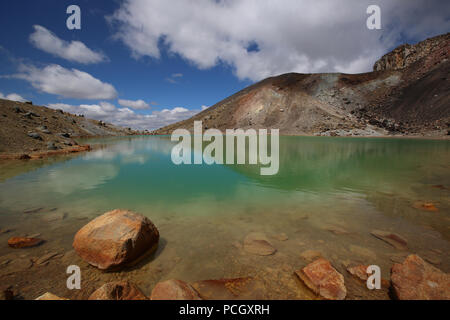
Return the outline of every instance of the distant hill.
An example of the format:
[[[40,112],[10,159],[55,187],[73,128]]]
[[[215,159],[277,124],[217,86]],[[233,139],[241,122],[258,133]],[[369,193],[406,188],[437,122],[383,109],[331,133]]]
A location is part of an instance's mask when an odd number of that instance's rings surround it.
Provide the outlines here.
[[[293,135],[364,136],[393,135],[446,136],[450,125],[450,92],[449,71],[450,33],[429,39],[415,45],[403,45],[383,57],[375,64],[373,72],[361,74],[300,74],[292,73],[266,79],[235,94],[191,118],[154,131],[153,134],[169,134],[178,127],[192,130],[194,121],[203,121],[204,129],[215,128],[222,130],[237,128],[278,128],[282,134]]]
[[[114,136],[135,134],[136,132],[99,121],[92,120],[65,112],[44,107],[23,103],[0,99],[0,155],[11,154],[30,154],[35,152],[56,151],[74,147],[79,144],[73,138],[100,136]]]

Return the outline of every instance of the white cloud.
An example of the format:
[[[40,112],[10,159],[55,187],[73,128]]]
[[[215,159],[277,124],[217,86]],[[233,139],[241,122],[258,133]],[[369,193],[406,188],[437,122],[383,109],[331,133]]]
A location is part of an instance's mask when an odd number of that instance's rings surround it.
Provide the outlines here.
[[[67,69],[55,64],[46,66],[42,69],[31,65],[21,65],[19,68],[19,73],[12,76],[12,77],[25,80],[31,83],[34,88],[46,93],[58,95],[66,98],[70,98],[94,100],[108,100],[117,98],[117,93],[115,89],[111,84],[100,81],[88,73],[75,69]]]
[[[133,109],[140,110],[149,109],[150,107],[151,106],[144,101],[142,100],[135,100],[137,101],[120,99],[118,101],[119,105],[123,106],[124,107],[128,107]]]
[[[415,0],[403,1],[381,0],[347,0],[344,5],[341,1],[331,0],[301,1],[297,0],[229,0],[225,1],[201,0],[194,1],[182,0],[129,0],[124,2],[109,20],[118,28],[117,37],[129,47],[134,57],[148,56],[158,59],[161,55],[158,43],[168,48],[169,53],[178,55],[202,69],[210,68],[222,63],[230,65],[239,79],[259,80],[266,77],[287,72],[331,72],[342,71],[353,73],[371,70],[374,62],[383,54],[406,38],[420,40],[433,35],[446,32],[450,29],[450,21],[445,17],[450,8],[450,2],[434,0]],[[367,15],[366,10],[368,6],[377,3],[382,9],[382,31],[368,30],[366,26]],[[174,78],[170,77],[168,81],[173,82]]]
[[[11,101],[24,102],[29,101],[18,94],[14,93],[13,93],[6,95],[0,92],[0,99],[11,100]]]
[[[30,36],[30,42],[37,48],[53,55],[67,60],[84,64],[90,64],[102,62],[108,59],[101,53],[93,51],[86,46],[83,42],[75,41],[68,42],[59,38],[53,33],[44,27],[37,25],[33,25],[34,31]]]
[[[100,120],[120,126],[125,128],[129,127],[140,130],[153,130],[191,117],[202,110],[189,110],[185,108],[179,107],[171,109],[165,109],[161,111],[154,111],[150,114],[143,114],[135,112],[129,108],[118,108],[112,104],[107,102],[100,102],[99,104],[75,106],[61,103],[52,104],[48,104],[48,108],[59,109],[75,114],[81,114],[91,119]]]
[[[178,83],[178,79],[179,79],[183,77],[183,74],[181,73],[175,73],[173,74],[169,77],[166,78],[166,81],[170,82],[170,83],[174,84]]]

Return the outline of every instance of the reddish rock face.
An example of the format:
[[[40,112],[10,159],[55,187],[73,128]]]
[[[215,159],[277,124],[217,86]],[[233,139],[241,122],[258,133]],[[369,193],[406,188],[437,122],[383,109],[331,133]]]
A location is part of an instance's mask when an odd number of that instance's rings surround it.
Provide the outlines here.
[[[346,289],[343,275],[333,268],[329,261],[323,258],[319,258],[302,269],[295,272],[297,275],[312,291],[326,299],[333,300],[343,300],[346,296]]]
[[[193,287],[198,293],[201,298],[207,300],[260,300],[264,299],[264,284],[250,277],[245,278],[229,279],[209,280],[199,281],[192,284]]]
[[[401,300],[450,300],[450,275],[439,270],[426,262],[416,255],[409,255],[402,264],[394,264],[391,270],[391,279],[394,295]]]
[[[104,270],[117,269],[135,262],[144,254],[153,252],[157,247],[159,239],[159,232],[152,222],[148,218],[130,211],[120,210],[114,210],[103,215],[95,219],[79,230],[74,239],[73,246],[78,255],[84,260],[90,264]]]
[[[127,281],[117,282],[108,283],[104,285],[94,292],[89,298],[89,300],[148,300],[148,298],[142,293],[138,287],[131,283]]]
[[[153,300],[201,300],[196,291],[188,284],[182,281],[178,280],[166,280],[168,281],[161,282],[156,285],[153,290],[150,299]]]
[[[32,238],[17,237],[13,237],[8,240],[8,245],[13,248],[27,248],[37,246],[43,243],[44,242],[42,239]]]

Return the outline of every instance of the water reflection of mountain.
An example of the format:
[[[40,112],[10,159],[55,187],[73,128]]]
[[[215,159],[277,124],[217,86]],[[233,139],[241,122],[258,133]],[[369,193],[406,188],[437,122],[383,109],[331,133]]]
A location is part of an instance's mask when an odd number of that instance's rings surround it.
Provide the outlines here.
[[[394,190],[399,186],[403,187],[411,181],[417,181],[422,169],[426,175],[426,168],[445,163],[444,156],[450,162],[450,143],[446,141],[435,141],[392,139],[333,138],[313,137],[280,137],[280,169],[278,174],[273,176],[260,176],[259,166],[235,165],[229,167],[264,186],[285,190],[295,190],[331,192],[341,190],[351,190],[358,191],[367,189]]]

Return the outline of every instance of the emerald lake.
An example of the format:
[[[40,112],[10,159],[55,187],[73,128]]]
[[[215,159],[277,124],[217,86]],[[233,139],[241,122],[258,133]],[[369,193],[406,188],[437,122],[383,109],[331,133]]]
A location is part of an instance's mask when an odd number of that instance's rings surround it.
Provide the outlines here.
[[[409,253],[417,253],[446,272],[450,271],[450,141],[417,139],[302,137],[280,137],[279,172],[273,176],[260,176],[259,166],[243,165],[174,165],[170,158],[174,144],[169,137],[144,136],[87,140],[95,149],[89,153],[37,161],[0,163],[0,230],[11,230],[0,235],[0,282],[19,276],[27,283],[32,280],[35,285],[22,290],[25,297],[48,291],[74,297],[78,294],[66,290],[64,268],[71,264],[80,264],[86,271],[86,278],[99,283],[108,277],[132,277],[148,292],[157,281],[173,278],[189,281],[247,276],[264,277],[269,288],[279,287],[282,292],[266,298],[313,298],[293,278],[280,279],[280,270],[304,266],[301,253],[307,250],[318,250],[339,269],[351,262],[380,265],[384,277],[388,278],[390,267]],[[77,230],[90,220],[106,212],[118,208],[133,210],[150,218],[160,230],[161,242],[156,255],[141,268],[114,274],[105,274],[84,265],[71,248],[73,237]],[[263,232],[278,251],[271,257],[248,256],[242,249],[243,238],[251,232]],[[47,243],[36,248],[18,252],[6,247],[8,237],[39,234]],[[408,251],[400,251],[370,234],[374,230],[383,230],[399,234],[408,241]],[[46,267],[22,266],[29,260],[49,252],[56,252],[61,255]],[[360,292],[353,296],[372,297]]]

